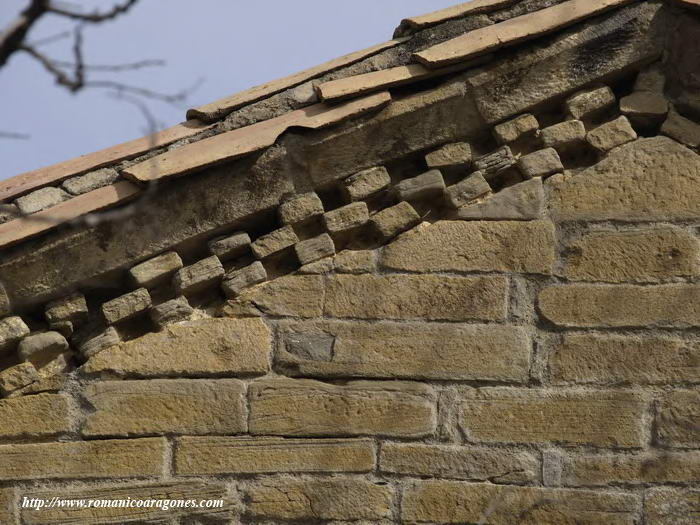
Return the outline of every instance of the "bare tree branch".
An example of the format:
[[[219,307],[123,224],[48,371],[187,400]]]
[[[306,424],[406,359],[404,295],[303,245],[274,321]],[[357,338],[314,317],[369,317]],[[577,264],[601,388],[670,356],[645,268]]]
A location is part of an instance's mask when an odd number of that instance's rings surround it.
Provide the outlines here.
[[[98,23],[113,19],[121,15],[126,13],[137,4],[138,0],[127,0],[122,4],[115,5],[108,13],[100,13],[96,11],[89,14],[76,12],[69,9],[58,6],[54,4],[49,5],[48,11],[52,13],[76,20],[92,23]]]
[[[161,67],[166,65],[166,61],[153,59],[149,59],[136,62],[111,65],[100,65],[84,64],[84,71],[120,72],[153,67]],[[76,64],[73,62],[51,59],[54,65],[64,68],[74,68]]]
[[[21,133],[0,131],[0,139],[7,139],[26,140],[30,139],[30,135]]]
[[[19,49],[25,40],[27,33],[36,22],[40,18],[47,12],[49,4],[49,0],[32,0],[30,5],[0,34],[0,67],[4,66],[11,55]]]

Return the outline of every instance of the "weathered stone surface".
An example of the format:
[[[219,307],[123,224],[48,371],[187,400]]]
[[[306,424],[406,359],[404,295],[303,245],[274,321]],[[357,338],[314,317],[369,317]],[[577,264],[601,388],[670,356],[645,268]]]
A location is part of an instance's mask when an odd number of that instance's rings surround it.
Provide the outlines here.
[[[649,525],[696,525],[698,514],[700,514],[700,490],[661,487],[649,489],[646,493],[644,500],[644,511]]]
[[[586,139],[591,146],[603,154],[614,148],[638,139],[635,131],[626,116],[621,116],[594,129],[587,134]]]
[[[21,216],[21,213],[16,205],[12,203],[4,203],[0,208],[0,224],[8,222]]]
[[[299,241],[294,229],[290,226],[286,226],[259,238],[250,245],[253,253],[258,259],[262,259],[268,256],[279,252],[292,246]]]
[[[334,258],[329,257],[301,266],[297,271],[298,274],[305,275],[319,275],[328,273],[334,270],[335,265]]]
[[[67,374],[58,374],[52,376],[41,378],[36,382],[16,391],[8,397],[28,395],[48,392],[57,393],[63,389],[67,380]]]
[[[87,358],[89,358],[106,349],[119,344],[121,340],[120,336],[116,329],[111,326],[104,330],[95,334],[88,338],[79,345],[80,352]]]
[[[517,165],[522,174],[527,178],[544,177],[563,171],[565,169],[555,148],[547,148],[524,156],[518,159]]]
[[[339,386],[308,380],[273,379],[251,383],[250,388],[250,402],[249,433],[256,434],[304,436],[377,435],[403,437],[418,437],[431,434],[435,431],[436,419],[435,395],[431,387],[416,383],[358,381]]]
[[[9,525],[18,525],[19,523],[16,517],[16,507],[17,493],[14,487],[9,487],[5,488],[0,488],[0,522]]]
[[[491,191],[491,187],[480,172],[475,172],[460,182],[447,188],[445,192],[447,201],[451,207],[456,209],[461,207],[478,198],[483,196]]]
[[[309,377],[353,377],[501,381],[523,382],[528,379],[531,342],[525,331],[518,327],[490,325],[472,325],[464,326],[430,323],[412,324],[384,322],[374,323],[324,321],[311,323],[290,322],[279,325],[282,341],[279,357],[291,374]]]
[[[459,168],[466,168],[471,164],[472,158],[471,146],[467,143],[463,142],[447,144],[425,156],[426,166],[430,169]]]
[[[88,313],[88,308],[83,294],[75,293],[68,296],[51,302],[47,304],[45,312],[45,317],[50,324],[58,323],[68,321],[76,325],[78,325],[87,319]]]
[[[647,92],[663,94],[666,83],[666,76],[662,70],[661,65],[657,63],[641,71],[638,75],[636,79],[634,88],[636,92]]]
[[[671,337],[651,336],[628,336],[585,334],[566,334],[550,358],[551,380],[556,383],[567,382],[605,384],[629,383],[644,384],[668,384],[700,381],[700,343]]]
[[[700,424],[700,393],[697,389],[671,392],[663,395],[658,404],[656,423],[657,439],[663,446],[681,448],[700,448]]]
[[[204,291],[211,287],[216,286],[222,278],[225,272],[220,260],[215,255],[201,260],[194,264],[183,268],[177,271],[173,279],[173,285],[176,291],[180,295],[193,295]]]
[[[389,174],[385,167],[381,166],[361,171],[351,176],[343,181],[343,186],[348,198],[352,201],[357,201],[365,199],[374,194],[388,187],[391,183],[391,179]]]
[[[280,204],[278,211],[279,218],[282,224],[290,225],[303,222],[315,216],[324,214],[324,207],[322,202],[316,193],[312,192],[308,192],[294,197]]]
[[[194,311],[190,305],[186,297],[181,296],[152,307],[149,313],[151,319],[157,327],[161,330],[169,324],[186,320],[191,316]]]
[[[162,473],[165,461],[166,442],[164,438],[146,438],[130,440],[114,440],[7,445],[0,445],[0,480],[69,479],[159,477]]]
[[[137,287],[150,289],[168,282],[173,274],[184,266],[180,257],[176,252],[168,252],[135,266],[128,271],[132,281]]]
[[[529,114],[525,114],[495,126],[493,132],[496,139],[500,144],[507,144],[512,143],[523,138],[530,138],[534,137],[539,129],[539,123],[534,115]]]
[[[52,376],[62,375],[70,371],[73,367],[73,359],[76,355],[72,352],[68,351],[63,353],[62,353],[43,363],[38,363],[34,366],[38,369],[40,379],[54,377]]]
[[[664,121],[669,111],[669,103],[661,92],[638,91],[620,99],[620,111],[630,119],[634,123],[645,125],[659,124]]]
[[[554,148],[560,151],[564,151],[580,144],[586,139],[586,129],[584,123],[579,120],[569,120],[546,128],[541,131],[540,137],[545,148]]]
[[[569,115],[575,119],[587,119],[593,117],[611,107],[617,102],[614,94],[608,86],[602,86],[597,88],[583,91],[575,94],[566,100],[565,109]]]
[[[649,286],[617,285],[600,285],[574,284],[576,285],[553,286],[541,291],[539,298],[539,306],[543,315],[557,325],[587,327],[600,326],[623,327],[628,326],[687,327],[700,325],[700,286],[687,284]]]
[[[240,303],[250,302],[263,312],[277,316],[317,317],[322,314],[324,287],[323,277],[316,275],[293,275],[279,278],[251,289],[243,291],[237,299]]]
[[[316,237],[299,242],[295,246],[295,251],[300,264],[305,265],[319,260],[328,257],[335,255],[335,246],[331,237],[326,232]]]
[[[488,524],[509,525],[521,524],[554,525],[572,524],[585,525],[632,525],[636,524],[640,497],[631,494],[548,488],[500,486],[492,484],[468,483],[453,481],[415,481],[405,488],[402,503],[402,519],[409,523],[479,523],[487,513]]]
[[[648,404],[644,398],[634,393],[615,391],[554,391],[506,388],[483,388],[464,392],[459,423],[470,440],[482,442],[529,443],[560,443],[568,445],[592,445],[602,447],[639,448],[645,444],[646,438],[644,419]]]
[[[85,387],[84,396],[95,409],[86,417],[81,433],[86,437],[123,437],[168,434],[236,434],[246,430],[245,386],[241,381],[233,379],[205,380],[163,380],[156,379],[149,381],[111,381],[94,383]]]
[[[384,443],[381,448],[380,459],[380,471],[387,473],[418,477],[422,476],[453,479],[481,481],[489,481],[497,483],[526,483],[538,480],[539,460],[532,452],[473,446],[435,445],[392,443]]]
[[[412,205],[407,202],[403,201],[396,205],[385,209],[375,214],[370,217],[370,223],[378,236],[382,242],[386,242],[417,225],[420,221],[420,217]]]
[[[379,276],[369,275],[337,275],[328,280],[324,310],[326,316],[371,319],[404,319],[455,320],[504,320],[506,313],[507,281],[501,277],[467,277],[392,275]]]
[[[0,395],[6,396],[13,392],[30,384],[40,379],[36,369],[32,363],[25,362],[0,371]]]
[[[7,316],[11,313],[11,304],[10,299],[6,292],[5,287],[0,282],[0,318]]]
[[[26,361],[30,361],[36,365],[38,365],[68,349],[68,343],[63,335],[57,332],[50,331],[31,335],[25,338],[19,343],[18,350],[19,356]]]
[[[202,377],[226,374],[261,375],[269,371],[270,332],[260,319],[253,318],[241,319],[216,318],[204,319],[166,327],[163,331],[149,334],[106,350],[93,357],[82,369],[86,373],[107,372],[129,377]]]
[[[700,156],[667,138],[657,137],[646,139],[640,139],[611,152],[603,161],[572,178],[560,181],[550,185],[549,203],[554,217],[559,220],[618,220],[625,221],[678,220],[697,219],[700,215]],[[667,174],[659,178],[659,173]]]
[[[417,272],[470,271],[494,271],[551,274],[555,258],[554,248],[555,240],[554,226],[548,221],[516,222],[484,222],[440,221],[412,235],[399,239],[383,249],[380,264],[393,269]]]
[[[331,211],[324,214],[323,218],[326,229],[333,234],[338,234],[354,230],[364,225],[369,219],[369,211],[366,203],[362,202],[356,202]]]
[[[231,259],[249,252],[251,241],[250,236],[244,232],[238,232],[222,238],[218,238],[211,241],[208,244],[209,249],[212,254],[217,256],[222,261]]]
[[[441,172],[435,168],[418,176],[400,181],[395,187],[399,200],[419,200],[441,195],[445,189],[445,183]]]
[[[15,202],[21,213],[27,215],[52,207],[71,198],[71,196],[62,189],[54,187],[46,187],[35,191],[17,199]]]
[[[14,350],[20,340],[29,334],[30,330],[21,318],[17,316],[11,316],[0,320],[0,355]]]
[[[491,180],[496,176],[514,165],[516,161],[509,146],[504,146],[494,151],[481,157],[476,160],[474,164],[475,168],[482,173],[487,180]]]
[[[222,285],[222,289],[228,298],[236,298],[243,290],[252,286],[267,281],[267,273],[264,267],[259,260],[247,266],[230,272],[225,275]]]
[[[583,281],[632,282],[658,282],[671,280],[675,277],[688,276],[697,276],[700,272],[700,245],[695,237],[683,229],[668,226],[630,231],[613,231],[588,233],[569,246],[564,272],[569,280]]]
[[[71,430],[69,415],[68,399],[64,395],[39,394],[37,395],[0,400],[0,421],[12,423],[0,425],[0,438],[9,439],[22,439],[54,436]]]
[[[64,190],[73,195],[80,195],[113,183],[120,177],[116,170],[109,168],[104,168],[99,170],[65,180],[61,185]]]
[[[669,114],[661,129],[661,133],[672,138],[681,143],[691,147],[700,147],[700,125],[680,115],[673,109]]]
[[[366,439],[315,439],[204,437],[183,437],[178,439],[175,455],[175,475],[251,474],[291,472],[300,473],[368,472],[374,469],[376,452],[373,441]]]
[[[542,218],[545,210],[545,196],[541,177],[537,177],[503,189],[497,193],[490,196],[482,202],[470,204],[459,209],[457,213],[457,218],[465,220],[533,220]]]
[[[391,517],[393,490],[390,486],[365,480],[357,479],[301,480],[276,479],[262,481],[255,484],[248,490],[251,514],[259,518],[271,518],[281,520],[297,520],[301,521],[338,519],[355,521],[360,519],[377,520]]]
[[[370,273],[376,270],[377,263],[376,262],[375,251],[369,250],[361,250],[357,251],[351,250],[344,250],[336,255],[334,259],[334,267],[337,272],[342,273],[351,273],[355,274]]]
[[[104,317],[108,324],[114,324],[129,319],[146,311],[151,307],[151,298],[147,288],[140,288],[132,292],[123,295],[105,303],[102,306],[102,312]]]

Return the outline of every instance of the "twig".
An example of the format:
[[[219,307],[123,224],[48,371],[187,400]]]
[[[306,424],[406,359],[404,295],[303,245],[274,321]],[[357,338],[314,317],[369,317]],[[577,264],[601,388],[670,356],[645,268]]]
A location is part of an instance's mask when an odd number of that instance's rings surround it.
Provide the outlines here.
[[[122,4],[117,4],[108,12],[104,13],[94,12],[89,14],[76,12],[66,8],[58,6],[54,4],[48,7],[48,12],[76,20],[92,23],[98,23],[113,19],[121,15],[126,13],[137,4],[138,0],[128,0]]]
[[[0,139],[10,139],[23,140],[27,140],[31,138],[30,135],[21,133],[0,131]]]
[[[112,65],[96,65],[84,64],[84,71],[90,71],[119,72],[152,67],[160,67],[166,65],[166,61],[162,60],[150,59],[152,60],[143,60],[138,62]],[[76,64],[72,62],[52,59],[53,64],[59,67],[68,68],[74,68]]]

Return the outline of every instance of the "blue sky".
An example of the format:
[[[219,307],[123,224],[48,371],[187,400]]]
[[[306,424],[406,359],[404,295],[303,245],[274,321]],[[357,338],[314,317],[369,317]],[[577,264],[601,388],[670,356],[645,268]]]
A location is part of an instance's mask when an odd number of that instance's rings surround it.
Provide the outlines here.
[[[402,18],[432,11],[456,4],[458,0],[247,0],[142,0],[131,12],[118,20],[85,28],[86,64],[117,64],[146,59],[164,59],[165,67],[120,73],[94,73],[93,79],[108,79],[170,93],[201,83],[186,103],[177,107],[158,101],[149,102],[149,109],[165,127],[183,121],[187,107],[199,105],[389,39]],[[136,106],[110,98],[104,90],[92,89],[73,95],[57,85],[35,60],[18,52],[0,72],[0,131],[30,135],[28,140],[0,139],[1,179],[87,153],[141,136],[147,131],[145,119]],[[59,17],[47,15],[32,30],[29,41],[35,41],[69,30],[73,25]],[[0,30],[14,18],[30,0],[0,0]],[[40,48],[46,54],[59,59],[70,59],[70,40],[65,39]],[[107,8],[114,2],[105,0],[64,2],[68,5]]]

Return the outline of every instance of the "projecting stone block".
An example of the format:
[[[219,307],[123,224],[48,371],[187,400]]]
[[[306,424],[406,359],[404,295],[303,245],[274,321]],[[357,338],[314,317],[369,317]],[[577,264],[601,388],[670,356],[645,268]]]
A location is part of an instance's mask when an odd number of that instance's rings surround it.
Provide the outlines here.
[[[30,361],[36,365],[41,362],[45,362],[47,358],[53,357],[68,350],[69,345],[66,339],[62,334],[52,331],[29,335],[19,343],[18,350],[19,356],[26,361]]]
[[[105,330],[100,332],[99,332],[88,338],[79,345],[79,349],[85,358],[89,358],[106,349],[119,344],[121,339],[116,329],[112,325]]]
[[[697,525],[697,516],[700,511],[700,490],[681,488],[659,487],[646,490],[644,501],[644,511],[649,525]]]
[[[48,322],[52,325],[63,322],[70,322],[76,326],[80,324],[86,320],[88,316],[88,308],[83,294],[75,293],[69,296],[53,301],[47,304],[45,312],[45,316]]]
[[[370,217],[370,222],[375,232],[379,237],[382,242],[386,242],[398,235],[416,226],[420,221],[420,217],[413,207],[407,202],[402,202],[394,206],[385,209],[377,213]]]
[[[151,289],[168,282],[173,274],[184,266],[180,257],[176,252],[168,252],[135,266],[129,270],[130,277],[132,281],[137,287]]]
[[[0,355],[12,351],[16,348],[18,342],[24,337],[29,335],[30,331],[28,327],[20,317],[16,316],[11,316],[0,320]]]
[[[614,148],[625,144],[637,139],[637,135],[626,116],[621,117],[602,125],[588,133],[586,139],[590,145],[600,152],[604,153]]]
[[[52,187],[45,187],[28,194],[17,199],[15,203],[22,214],[27,215],[49,208],[65,201],[71,198],[69,194],[60,188]]]
[[[447,188],[445,193],[448,204],[453,208],[457,209],[482,196],[490,192],[491,188],[484,178],[481,172],[475,172],[460,182]]]
[[[165,302],[151,308],[149,314],[152,320],[157,327],[162,330],[168,325],[177,322],[183,321],[189,318],[194,311],[190,305],[186,297],[182,296]]]
[[[565,104],[565,109],[570,116],[575,119],[582,120],[592,118],[599,115],[611,107],[616,103],[615,95],[609,87],[605,86],[577,93],[568,99]]]
[[[482,173],[487,180],[491,180],[499,174],[512,167],[516,161],[509,146],[503,146],[493,152],[483,156],[476,160],[474,164],[475,168]]]
[[[292,246],[299,241],[294,229],[290,226],[286,226],[259,238],[251,244],[251,248],[257,259],[262,259],[268,256],[282,251]]]
[[[295,245],[295,251],[300,264],[305,265],[335,254],[335,246],[331,237],[326,233],[300,242]]]
[[[0,371],[0,395],[5,396],[38,380],[39,376],[33,363],[25,362]]]
[[[222,285],[222,289],[228,298],[235,298],[245,289],[263,282],[267,281],[267,273],[264,267],[259,260],[250,265],[233,271],[225,275]]]
[[[365,170],[351,176],[344,180],[343,185],[345,191],[348,197],[351,201],[359,201],[365,199],[378,192],[388,187],[391,183],[391,179],[389,174],[385,167],[381,166]]]
[[[460,142],[445,145],[438,149],[430,153],[425,156],[426,166],[431,169],[467,168],[471,164],[472,158],[471,146],[468,143]]]
[[[432,170],[413,178],[403,180],[396,185],[395,189],[400,200],[419,200],[441,195],[445,189],[445,183],[441,172],[436,169]]]
[[[177,293],[181,295],[192,295],[203,292],[209,288],[217,285],[224,275],[225,271],[219,259],[215,256],[211,256],[200,261],[194,264],[183,268],[177,271],[173,278],[173,284]]]
[[[62,187],[68,192],[73,195],[79,195],[108,185],[113,183],[120,177],[116,170],[109,168],[105,168],[68,179],[62,183]]]
[[[503,189],[497,193],[490,196],[482,202],[470,204],[459,209],[457,213],[457,218],[465,220],[533,220],[543,218],[545,209],[545,198],[542,179],[538,177]]]
[[[624,97],[620,100],[620,110],[625,115],[634,123],[645,126],[657,125],[664,121],[669,111],[669,103],[663,95],[664,94],[644,91],[637,91],[628,96]]]
[[[700,448],[700,426],[698,422],[700,418],[700,392],[696,390],[682,390],[670,392],[663,395],[659,402],[656,420],[656,431],[658,440],[664,447],[683,448]]]
[[[517,164],[520,171],[527,178],[546,177],[565,170],[557,151],[553,148],[548,148],[524,156],[517,160]]]
[[[210,252],[218,257],[222,261],[234,258],[247,253],[250,248],[251,240],[249,235],[244,232],[239,232],[232,235],[210,241],[208,245]]]
[[[9,439],[19,439],[49,437],[71,431],[68,400],[64,395],[39,394],[37,395],[20,397],[0,400],[0,421],[13,423],[0,425],[0,438]]]
[[[281,223],[287,225],[297,224],[324,213],[324,206],[317,194],[313,192],[297,195],[279,205],[278,212],[279,218]]]
[[[114,324],[129,319],[146,311],[151,307],[151,296],[145,288],[141,288],[107,302],[102,305],[102,312],[108,324]]]
[[[540,136],[543,145],[547,148],[554,148],[560,151],[565,151],[582,144],[586,137],[586,129],[584,123],[579,120],[570,120],[548,127],[542,130]]]
[[[523,138],[533,138],[539,129],[539,123],[534,115],[528,114],[524,114],[501,124],[496,125],[493,132],[496,139],[500,144],[507,144],[515,142]]]
[[[675,110],[671,110],[661,129],[661,133],[685,145],[692,147],[700,147],[700,125],[678,114]]]
[[[364,225],[369,219],[369,211],[366,203],[362,202],[356,202],[331,211],[324,214],[323,218],[326,229],[332,234],[340,234],[354,230]]]

